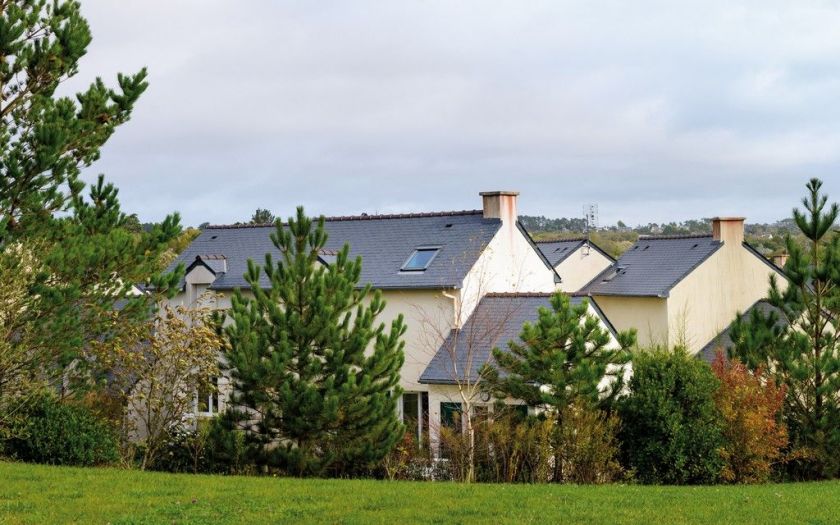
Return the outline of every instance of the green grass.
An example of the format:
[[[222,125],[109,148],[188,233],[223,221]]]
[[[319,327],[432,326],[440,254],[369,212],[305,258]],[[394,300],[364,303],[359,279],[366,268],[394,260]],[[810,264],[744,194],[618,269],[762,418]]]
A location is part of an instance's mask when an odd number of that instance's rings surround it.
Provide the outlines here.
[[[102,523],[125,524],[156,523],[187,523],[220,525],[230,523],[587,523],[802,523],[819,524],[840,523],[840,482],[736,487],[664,487],[618,486],[590,487],[534,485],[462,485],[447,483],[412,483],[369,481],[314,480],[176,475],[107,469],[83,469],[0,463],[0,523]]]

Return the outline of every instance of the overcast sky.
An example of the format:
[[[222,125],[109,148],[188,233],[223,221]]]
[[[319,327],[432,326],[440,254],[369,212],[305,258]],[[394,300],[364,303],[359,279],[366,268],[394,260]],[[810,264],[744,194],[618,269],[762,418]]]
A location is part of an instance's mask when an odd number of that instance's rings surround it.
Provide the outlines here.
[[[583,204],[598,203],[602,224],[656,222],[739,213],[755,223],[786,217],[802,195],[808,177],[821,176],[835,199],[840,201],[840,3],[830,2],[637,1],[443,0],[439,1],[81,0],[95,37],[78,75],[66,87],[77,91],[99,74],[111,83],[116,74],[149,66],[151,86],[136,107],[133,120],[118,130],[86,177],[102,172],[118,185],[124,208],[146,220],[159,220],[169,211],[180,211],[186,224],[227,223],[247,219],[258,206],[285,217],[300,203],[311,213],[347,214],[480,208],[479,190],[518,189],[521,214],[580,217]]]

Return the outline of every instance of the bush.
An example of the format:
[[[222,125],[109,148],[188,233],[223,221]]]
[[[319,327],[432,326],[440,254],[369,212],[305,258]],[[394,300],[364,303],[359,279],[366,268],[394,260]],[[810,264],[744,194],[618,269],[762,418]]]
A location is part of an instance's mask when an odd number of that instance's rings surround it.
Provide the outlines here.
[[[555,482],[561,482],[579,484],[600,484],[612,482],[621,476],[623,470],[618,460],[619,448],[616,434],[619,427],[619,420],[617,416],[607,414],[582,399],[564,408],[560,415],[560,424],[556,427],[555,449],[557,453],[555,460],[560,462],[561,468],[557,470]]]
[[[712,366],[714,372],[720,383],[714,398],[724,422],[724,435],[726,442],[721,452],[725,464],[721,476],[724,481],[736,483],[759,483],[768,481],[774,464],[782,459],[782,451],[788,442],[786,428],[780,422],[780,413],[785,399],[785,388],[777,386],[773,380],[763,381],[761,368],[751,373],[744,364],[736,360],[727,361],[719,351]]]
[[[398,480],[417,481],[435,479],[450,479],[451,475],[446,464],[436,462],[431,455],[429,444],[425,442],[418,444],[417,439],[409,430],[390,452],[382,461],[380,466],[373,474],[392,480]]]
[[[24,461],[57,465],[91,466],[109,464],[118,460],[118,441],[112,429],[104,422],[96,417],[86,407],[62,403],[52,397],[46,396],[36,399],[27,410],[19,428],[13,433],[14,437],[5,442],[4,452],[13,458]]]
[[[550,413],[536,417],[524,417],[507,407],[497,406],[491,417],[477,418],[475,422],[475,465],[476,481],[498,483],[532,483],[561,482],[584,484],[605,483],[618,479],[622,470],[617,458],[619,450],[616,437],[618,416],[609,416],[586,402],[580,401],[566,408],[559,419]],[[440,428],[441,446],[445,459],[442,463],[449,474],[448,479],[465,480],[468,468],[468,439],[466,435],[448,428]]]
[[[618,404],[622,425],[620,434],[625,465],[634,471],[639,481],[650,484],[707,484],[717,482],[724,464],[719,452],[724,444],[721,418],[713,399],[719,383],[708,364],[689,356],[684,350],[677,349],[671,352],[661,350],[639,353],[633,363],[634,372],[629,386],[630,394]]]
[[[220,418],[198,420],[195,428],[181,427],[169,433],[160,453],[149,467],[152,470],[180,473],[198,473],[243,474],[253,473],[253,469],[247,459],[246,448],[243,433],[228,429]]]
[[[476,436],[476,473],[478,481],[503,483],[522,482],[528,483],[547,482],[551,480],[553,450],[551,444],[554,427],[554,421],[532,417],[523,417],[511,411],[506,410],[501,413],[494,414],[494,419],[478,422]]]
[[[205,421],[199,421],[195,430],[185,427],[177,428],[169,432],[162,444],[160,452],[147,467],[150,470],[178,473],[192,473],[207,472],[207,463],[205,458],[209,423]]]
[[[244,431],[231,428],[231,424],[224,416],[211,419],[208,425],[205,445],[204,464],[207,472],[226,474],[253,474],[256,470],[246,443]]]

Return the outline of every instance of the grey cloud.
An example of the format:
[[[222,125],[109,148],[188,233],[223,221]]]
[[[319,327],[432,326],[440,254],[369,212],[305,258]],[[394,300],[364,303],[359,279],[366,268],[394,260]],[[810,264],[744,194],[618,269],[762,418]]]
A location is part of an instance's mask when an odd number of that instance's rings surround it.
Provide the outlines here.
[[[64,89],[79,89],[98,74],[107,78],[148,65],[152,86],[138,105],[133,121],[118,131],[89,175],[104,172],[119,185],[125,208],[155,220],[172,210],[181,211],[187,223],[240,221],[259,205],[286,216],[298,203],[325,214],[475,208],[480,189],[519,188],[524,214],[579,215],[583,203],[598,202],[603,222],[655,222],[723,213],[741,213],[759,221],[787,216],[809,176],[823,176],[835,197],[840,200],[840,107],[834,101],[840,79],[839,8],[825,2],[762,2],[474,1],[328,2],[188,0],[83,0],[95,37],[79,76]]]

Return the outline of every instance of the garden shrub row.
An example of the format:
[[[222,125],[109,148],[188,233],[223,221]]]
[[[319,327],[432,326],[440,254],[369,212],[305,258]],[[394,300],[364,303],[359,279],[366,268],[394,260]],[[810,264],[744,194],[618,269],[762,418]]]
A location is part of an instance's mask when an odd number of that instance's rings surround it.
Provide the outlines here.
[[[638,352],[633,361],[634,372],[626,394],[606,409],[578,399],[557,415],[523,416],[520,412],[497,407],[492,416],[475,420],[475,480],[483,482],[559,482],[584,484],[629,481],[652,484],[708,484],[720,482],[747,483],[768,481],[785,459],[787,435],[779,417],[785,391],[737,362],[719,357],[712,367],[680,350]],[[83,406],[44,396],[31,403],[20,426],[2,443],[5,456],[24,461],[64,465],[98,465],[115,463],[119,456],[118,439],[112,427]],[[231,474],[257,474],[241,432],[230,431],[221,418],[201,421],[197,428],[174,430],[157,460],[148,468],[174,472]],[[445,428],[440,431],[444,462],[433,459],[427,444],[420,446],[408,434],[369,475],[391,479],[465,479],[468,443],[463,434]]]

